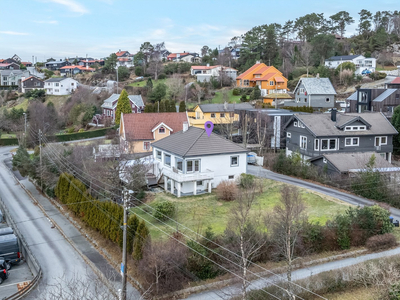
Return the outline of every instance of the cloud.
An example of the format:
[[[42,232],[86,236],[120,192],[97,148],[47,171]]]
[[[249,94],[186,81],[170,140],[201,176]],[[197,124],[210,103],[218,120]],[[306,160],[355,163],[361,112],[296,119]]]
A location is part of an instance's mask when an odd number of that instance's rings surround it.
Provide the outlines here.
[[[83,14],[89,13],[89,11],[82,5],[78,3],[73,0],[50,0],[48,1],[62,5],[63,5],[71,11]]]
[[[17,32],[11,31],[0,31],[0,34],[13,35],[28,35],[28,33]]]
[[[58,21],[54,20],[50,20],[48,21],[34,21],[35,23],[42,24],[58,24]]]

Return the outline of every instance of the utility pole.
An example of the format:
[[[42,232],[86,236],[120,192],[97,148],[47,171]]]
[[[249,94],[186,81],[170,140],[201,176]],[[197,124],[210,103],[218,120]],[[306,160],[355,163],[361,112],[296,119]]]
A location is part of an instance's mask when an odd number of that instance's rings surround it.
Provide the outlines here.
[[[40,157],[40,177],[41,187],[41,191],[43,191],[43,187],[42,170],[42,132],[40,128],[39,131],[39,141]]]
[[[128,194],[127,190],[124,190],[123,197],[123,227],[123,247],[122,262],[121,267],[122,283],[121,300],[126,300],[126,281],[127,269],[126,271],[127,265],[126,267],[127,261],[127,255],[126,251],[127,245],[127,204],[126,206]]]
[[[25,129],[24,137],[24,141],[25,149],[26,147],[27,142],[26,144],[27,136],[27,114],[25,113],[23,113],[25,121],[25,125],[24,129]]]
[[[117,83],[116,90],[116,94],[118,94],[118,66],[116,66],[116,71]]]

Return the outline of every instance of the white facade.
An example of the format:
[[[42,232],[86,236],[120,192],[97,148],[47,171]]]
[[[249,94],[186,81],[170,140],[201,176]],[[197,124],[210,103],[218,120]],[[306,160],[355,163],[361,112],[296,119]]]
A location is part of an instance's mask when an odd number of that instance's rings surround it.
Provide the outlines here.
[[[165,190],[171,192],[179,197],[182,195],[194,195],[206,192],[211,192],[211,189],[217,187],[220,182],[224,180],[236,180],[242,173],[246,173],[247,169],[247,153],[239,153],[212,155],[184,158],[157,148],[153,146],[153,154],[156,165],[155,172],[156,177],[163,176]],[[168,160],[171,160],[168,166]]]
[[[225,75],[233,80],[236,80],[237,74],[237,70],[229,67],[215,66],[206,66],[208,67],[200,66],[195,66],[191,67],[191,75],[196,76],[197,80],[198,81],[202,82],[206,81],[210,81],[211,77],[218,78],[219,78],[221,70],[225,73]]]
[[[64,78],[63,80],[57,81],[51,81],[51,79],[49,79],[50,81],[46,80],[45,83],[44,87],[46,91],[46,94],[51,95],[68,95],[75,91],[78,86],[79,82],[71,78]]]
[[[352,59],[344,60],[325,60],[325,66],[336,69],[341,63],[347,62],[351,62],[355,64],[356,66],[355,74],[357,75],[361,74],[364,70],[369,70],[367,71],[375,72],[376,66],[376,59],[374,58],[365,58],[365,57],[361,55]]]

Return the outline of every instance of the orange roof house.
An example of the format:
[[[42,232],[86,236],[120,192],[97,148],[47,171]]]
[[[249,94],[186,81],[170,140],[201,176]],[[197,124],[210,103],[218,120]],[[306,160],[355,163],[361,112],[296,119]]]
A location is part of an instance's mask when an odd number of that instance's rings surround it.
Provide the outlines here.
[[[240,87],[254,87],[258,85],[261,91],[262,97],[270,99],[275,97],[271,94],[286,94],[288,90],[287,87],[287,80],[279,70],[272,66],[268,66],[263,63],[258,62],[236,78],[237,86]]]

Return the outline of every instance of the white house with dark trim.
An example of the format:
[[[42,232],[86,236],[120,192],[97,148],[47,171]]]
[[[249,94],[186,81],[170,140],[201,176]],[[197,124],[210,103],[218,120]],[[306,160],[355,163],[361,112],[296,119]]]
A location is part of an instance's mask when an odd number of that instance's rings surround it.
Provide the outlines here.
[[[179,197],[186,195],[194,195],[204,193],[210,193],[212,188],[217,187],[220,182],[224,180],[236,180],[242,173],[246,173],[247,169],[247,154],[248,150],[216,134],[212,133],[209,137],[204,129],[194,127],[190,127],[153,143],[152,143],[154,159],[157,165],[155,169],[155,175],[159,180],[164,182],[164,189]]]
[[[327,67],[336,69],[341,63],[348,62],[354,63],[356,67],[355,73],[356,75],[360,74],[365,70],[367,70],[371,72],[375,72],[376,66],[376,59],[374,58],[367,58],[362,55],[347,55],[343,56],[333,56],[325,60],[325,66]]]
[[[71,78],[61,77],[57,78],[52,78],[45,80],[44,84],[44,88],[46,92],[47,95],[68,95],[75,91],[77,88],[79,84],[79,82]]]

